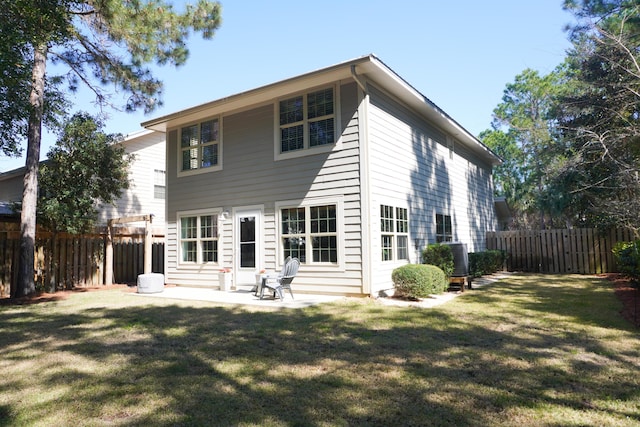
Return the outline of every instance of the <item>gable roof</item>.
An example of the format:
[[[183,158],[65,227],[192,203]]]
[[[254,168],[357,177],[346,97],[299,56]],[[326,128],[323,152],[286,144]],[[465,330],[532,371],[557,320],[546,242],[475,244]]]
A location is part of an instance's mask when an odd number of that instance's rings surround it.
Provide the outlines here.
[[[366,82],[370,81],[388,91],[414,110],[451,135],[481,158],[493,165],[501,164],[501,159],[474,136],[434,103],[412,86],[374,55],[370,54],[365,56],[240,93],[202,104],[140,123],[145,128],[165,132],[168,128],[203,119],[213,115],[232,112],[255,105],[268,103],[288,93],[298,92],[310,87],[318,86],[341,80],[353,80],[366,92]]]

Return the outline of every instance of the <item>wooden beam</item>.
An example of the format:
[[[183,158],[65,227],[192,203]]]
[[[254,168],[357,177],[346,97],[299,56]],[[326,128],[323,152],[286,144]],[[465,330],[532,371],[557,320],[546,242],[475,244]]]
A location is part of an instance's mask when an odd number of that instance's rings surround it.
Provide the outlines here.
[[[143,215],[124,217],[110,219],[108,222],[109,227],[110,226],[114,224],[119,224],[131,222],[146,221],[151,221],[151,219],[153,215],[149,214],[150,215]]]

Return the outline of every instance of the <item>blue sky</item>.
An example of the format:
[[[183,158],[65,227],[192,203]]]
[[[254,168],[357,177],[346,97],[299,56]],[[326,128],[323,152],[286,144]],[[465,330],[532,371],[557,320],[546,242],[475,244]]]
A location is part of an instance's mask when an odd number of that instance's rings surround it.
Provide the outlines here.
[[[154,74],[164,82],[163,106],[149,115],[111,112],[106,124],[106,132],[127,134],[140,129],[140,123],[153,118],[372,53],[476,136],[490,126],[492,111],[500,101],[505,86],[527,67],[546,74],[562,62],[569,44],[564,28],[573,18],[562,10],[562,0],[459,0],[450,2],[431,0],[327,0],[320,2],[293,0],[221,0],[223,23],[212,40],[204,41],[196,34],[189,41],[190,57],[186,65],[177,69],[173,67],[154,68]],[[97,112],[87,91],[77,93],[73,111]],[[12,159],[0,155],[0,172],[24,166],[24,158]],[[42,159],[55,141],[55,135],[45,135],[42,147]]]

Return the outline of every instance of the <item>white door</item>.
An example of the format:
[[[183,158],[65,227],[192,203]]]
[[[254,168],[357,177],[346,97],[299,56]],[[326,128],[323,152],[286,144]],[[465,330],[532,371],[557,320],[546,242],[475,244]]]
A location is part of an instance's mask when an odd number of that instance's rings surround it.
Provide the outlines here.
[[[262,246],[262,211],[259,209],[244,209],[240,208],[234,211],[234,230],[235,242],[234,255],[235,285],[251,285],[255,284],[255,271],[260,269]]]

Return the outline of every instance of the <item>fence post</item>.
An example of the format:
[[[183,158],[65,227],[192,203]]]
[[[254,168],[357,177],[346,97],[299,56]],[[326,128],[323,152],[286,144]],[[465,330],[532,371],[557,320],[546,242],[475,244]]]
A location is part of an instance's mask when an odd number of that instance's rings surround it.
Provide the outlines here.
[[[109,285],[113,284],[113,250],[112,227],[112,220],[109,220],[107,226],[105,238],[105,265],[104,269],[105,273],[105,285]]]
[[[143,254],[144,262],[144,273],[147,274],[152,273],[152,227],[152,223],[153,215],[149,215],[145,220],[145,227],[144,250],[144,256]]]

